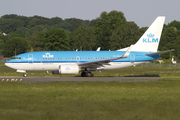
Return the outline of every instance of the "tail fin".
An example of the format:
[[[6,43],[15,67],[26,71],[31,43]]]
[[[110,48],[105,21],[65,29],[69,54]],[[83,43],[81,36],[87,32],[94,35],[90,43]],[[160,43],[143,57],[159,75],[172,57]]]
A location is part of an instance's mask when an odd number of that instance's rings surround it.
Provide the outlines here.
[[[153,52],[157,52],[157,51],[159,44],[162,31],[163,26],[164,24],[165,18],[164,16],[160,16],[156,18],[156,19],[147,30],[137,42],[134,46],[133,45],[132,51],[138,51]]]

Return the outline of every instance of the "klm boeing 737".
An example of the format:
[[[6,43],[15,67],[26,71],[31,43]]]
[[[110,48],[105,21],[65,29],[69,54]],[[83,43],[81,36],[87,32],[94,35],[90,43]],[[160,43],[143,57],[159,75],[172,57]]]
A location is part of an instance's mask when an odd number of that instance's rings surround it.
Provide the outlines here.
[[[162,52],[157,51],[160,40],[161,35],[163,26],[164,24],[165,18],[166,17],[162,16],[156,18],[156,19],[152,24],[137,42],[136,44],[132,45],[129,47],[125,48],[115,51],[60,51],[50,51],[36,52],[32,52],[21,54],[16,56],[12,59],[6,62],[5,65],[11,68],[16,69],[18,73],[19,72],[23,73],[24,78],[25,77],[27,76],[26,72],[29,71],[52,71],[53,74],[78,74],[81,70],[81,76],[84,77],[89,77],[93,75],[90,71],[118,69],[140,64],[149,61],[151,61],[158,58],[160,54],[171,51],[172,50],[164,51],[160,51]]]

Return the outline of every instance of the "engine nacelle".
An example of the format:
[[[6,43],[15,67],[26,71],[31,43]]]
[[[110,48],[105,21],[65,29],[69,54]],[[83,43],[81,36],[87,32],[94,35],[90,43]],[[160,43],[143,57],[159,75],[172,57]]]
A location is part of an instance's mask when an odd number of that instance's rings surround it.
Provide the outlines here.
[[[80,70],[78,65],[76,64],[63,64],[65,65],[60,65],[59,67],[59,71],[52,71],[52,74],[78,74]]]

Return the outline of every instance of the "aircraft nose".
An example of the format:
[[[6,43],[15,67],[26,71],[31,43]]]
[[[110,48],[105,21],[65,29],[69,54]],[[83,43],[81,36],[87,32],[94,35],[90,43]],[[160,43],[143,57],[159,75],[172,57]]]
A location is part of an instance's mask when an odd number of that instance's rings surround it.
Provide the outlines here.
[[[9,63],[5,63],[6,66],[9,67]]]
[[[6,66],[11,68],[12,67],[12,63],[10,63],[6,62],[5,65]]]

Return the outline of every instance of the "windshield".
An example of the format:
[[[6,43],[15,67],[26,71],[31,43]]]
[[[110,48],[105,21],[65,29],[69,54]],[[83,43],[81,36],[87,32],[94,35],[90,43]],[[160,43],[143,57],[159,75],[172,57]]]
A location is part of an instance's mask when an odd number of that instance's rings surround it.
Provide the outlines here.
[[[20,57],[15,57],[12,59],[17,59],[17,60],[22,58]]]

